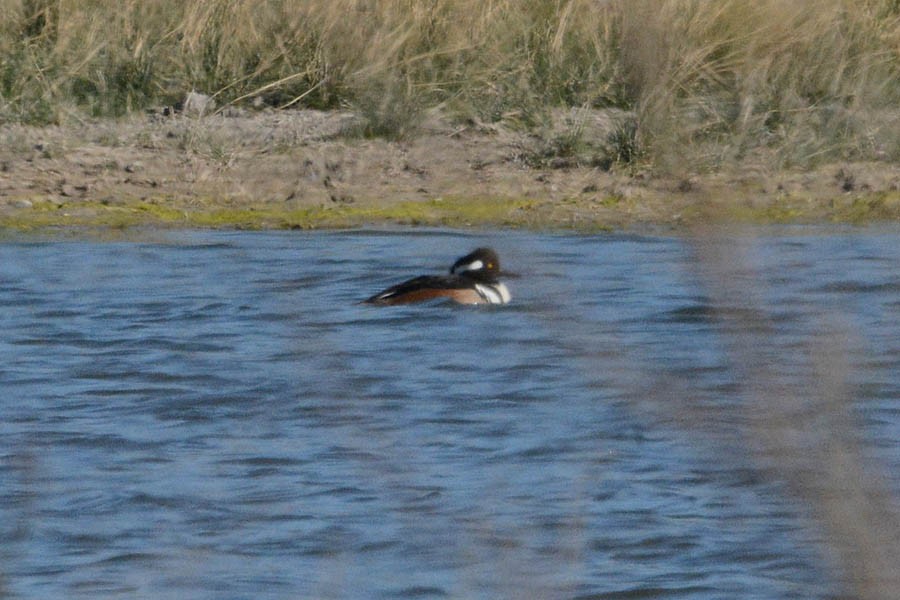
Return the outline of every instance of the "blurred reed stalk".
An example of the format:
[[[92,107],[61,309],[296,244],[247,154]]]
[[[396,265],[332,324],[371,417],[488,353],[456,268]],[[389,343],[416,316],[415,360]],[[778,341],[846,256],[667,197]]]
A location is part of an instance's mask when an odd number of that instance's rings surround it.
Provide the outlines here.
[[[765,276],[752,268],[751,252],[760,242],[753,229],[701,227],[684,239],[693,254],[692,268],[716,320],[735,385],[715,403],[697,398],[692,381],[660,373],[657,365],[638,348],[632,349],[615,333],[601,324],[593,330],[558,309],[567,303],[548,301],[542,308],[542,318],[570,348],[590,387],[621,390],[629,408],[654,426],[679,429],[696,444],[698,453],[736,469],[751,469],[766,481],[784,485],[785,501],[795,500],[810,512],[797,519],[810,518],[832,578],[850,597],[862,600],[893,600],[900,588],[900,504],[885,483],[890,480],[883,466],[866,454],[858,441],[865,435],[853,411],[858,409],[849,386],[848,333],[824,315],[815,335],[806,336],[804,344],[797,344],[795,334],[781,335],[772,320],[773,308],[766,299]],[[561,295],[570,298],[578,295],[566,289]]]
[[[847,360],[846,335],[833,325],[822,323],[806,348],[792,350],[807,353],[812,367],[798,378],[798,373],[786,373],[774,359],[784,359],[789,349],[778,347],[778,337],[769,317],[758,275],[752,272],[732,231],[702,231],[693,240],[698,272],[707,284],[707,289],[726,332],[726,346],[744,395],[742,416],[748,424],[747,449],[750,457],[769,478],[787,483],[792,494],[811,510],[836,570],[835,579],[842,581],[853,597],[865,600],[891,600],[900,588],[900,508],[879,473],[880,467],[867,459],[859,445],[861,427],[853,416],[853,399],[847,384],[850,367]]]
[[[0,121],[55,123],[83,115],[116,116],[179,99],[192,89],[216,96],[220,106],[238,99],[320,108],[351,107],[367,118],[364,134],[393,137],[408,135],[427,111],[437,107],[459,117],[536,126],[553,107],[619,108],[634,112],[636,123],[630,134],[643,151],[628,153],[661,167],[703,169],[754,159],[774,166],[805,165],[832,159],[900,159],[900,4],[895,0],[719,0],[281,0],[261,3],[248,0],[200,0],[188,3],[172,0],[0,0]]]

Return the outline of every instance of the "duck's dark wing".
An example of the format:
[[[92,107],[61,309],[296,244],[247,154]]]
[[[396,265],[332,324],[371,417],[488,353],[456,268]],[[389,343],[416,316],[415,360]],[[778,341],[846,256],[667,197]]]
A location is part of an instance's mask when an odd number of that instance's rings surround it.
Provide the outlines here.
[[[363,302],[371,304],[398,304],[422,301],[443,297],[452,298],[458,295],[459,290],[465,290],[472,287],[472,281],[458,276],[420,276],[388,288],[369,298]]]

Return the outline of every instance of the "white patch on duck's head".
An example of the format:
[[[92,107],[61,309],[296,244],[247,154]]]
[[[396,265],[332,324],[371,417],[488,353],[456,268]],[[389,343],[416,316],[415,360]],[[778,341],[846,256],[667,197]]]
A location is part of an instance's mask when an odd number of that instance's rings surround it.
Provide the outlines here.
[[[456,274],[468,271],[478,271],[483,269],[484,265],[483,261],[479,260],[474,260],[474,261],[467,263],[459,265],[454,265],[451,269],[451,274]]]

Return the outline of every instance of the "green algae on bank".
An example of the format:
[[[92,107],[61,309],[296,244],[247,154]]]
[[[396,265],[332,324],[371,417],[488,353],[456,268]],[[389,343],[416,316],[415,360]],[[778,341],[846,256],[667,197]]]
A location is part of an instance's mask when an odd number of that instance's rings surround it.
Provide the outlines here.
[[[498,198],[440,198],[423,201],[407,201],[382,205],[369,204],[303,207],[270,203],[244,203],[222,202],[215,199],[190,199],[161,198],[108,201],[83,200],[63,202],[40,199],[22,201],[18,207],[8,206],[0,212],[0,228],[24,230],[65,227],[95,227],[124,228],[144,226],[179,228],[303,229],[356,227],[371,224],[387,223],[432,226],[474,226],[537,227],[540,221],[531,214],[539,203],[533,200]]]
[[[866,223],[900,221],[900,191],[891,192],[874,192],[852,196],[848,195],[820,198],[805,194],[788,194],[764,201],[741,203],[719,203],[718,208],[711,212],[700,207],[691,218],[698,220],[704,215],[714,221],[721,221],[762,225],[771,224],[816,223],[842,223],[862,225]]]
[[[875,193],[868,196],[855,198],[850,202],[836,211],[833,220],[837,222],[862,223],[874,221],[895,221],[900,220],[900,191]]]
[[[44,198],[20,199],[0,207],[0,229],[27,231],[71,227],[122,229],[137,227],[233,229],[327,229],[362,227],[368,225],[400,225],[454,227],[491,227],[572,230],[587,232],[605,231],[636,225],[662,225],[677,226],[704,223],[772,224],[777,223],[839,223],[862,224],[874,222],[900,221],[900,192],[892,191],[826,198],[798,195],[785,195],[773,198],[729,199],[705,196],[664,196],[622,199],[613,197],[587,198],[572,197],[561,200],[470,196],[455,196],[421,200],[345,203],[311,206],[269,202],[250,203],[214,198],[183,198],[167,196],[137,199],[75,200],[63,202]]]

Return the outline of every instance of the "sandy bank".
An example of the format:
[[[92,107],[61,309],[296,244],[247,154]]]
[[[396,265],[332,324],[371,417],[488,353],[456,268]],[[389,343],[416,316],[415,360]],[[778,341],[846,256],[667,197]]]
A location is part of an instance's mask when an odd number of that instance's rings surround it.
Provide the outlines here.
[[[709,219],[746,222],[867,222],[900,220],[900,166],[886,163],[850,163],[829,165],[812,172],[771,172],[763,169],[677,176],[656,176],[633,166],[610,166],[603,153],[611,129],[622,115],[579,111],[563,112],[543,135],[475,123],[457,124],[434,117],[413,137],[399,142],[355,136],[354,116],[350,113],[306,111],[259,112],[237,111],[200,118],[154,113],[120,121],[102,120],[61,127],[0,126],[0,227],[24,229],[73,225],[124,227],[138,225],[181,227],[314,228],[390,224],[529,227],[543,229],[608,229],[644,224],[679,226]],[[558,141],[566,132],[577,131],[579,145],[560,149]]]

